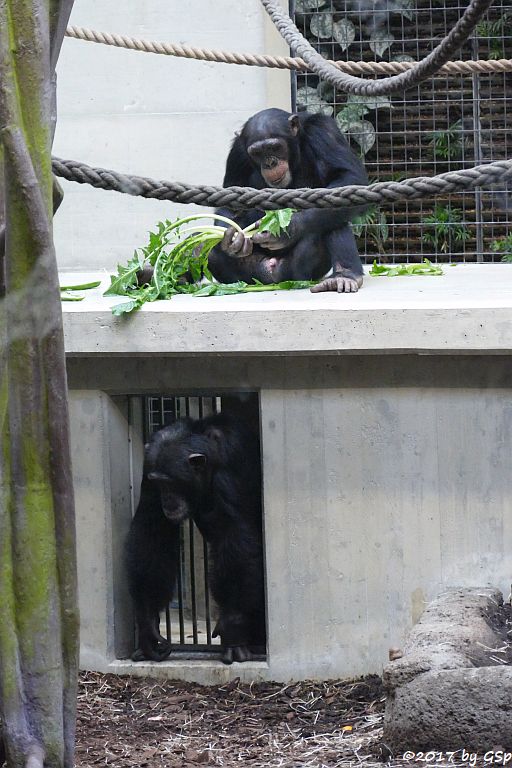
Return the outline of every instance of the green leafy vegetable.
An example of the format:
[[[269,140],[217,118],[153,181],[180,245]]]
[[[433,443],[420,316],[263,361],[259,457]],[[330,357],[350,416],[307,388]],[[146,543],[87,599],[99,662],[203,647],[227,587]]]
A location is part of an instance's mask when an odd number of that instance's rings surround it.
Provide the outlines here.
[[[75,294],[71,293],[61,292],[61,301],[81,301],[85,298],[83,295]]]
[[[282,232],[286,230],[290,223],[294,212],[294,210],[289,208],[275,211],[267,211],[261,220],[258,229],[259,232],[266,231],[275,236],[279,236]]]
[[[118,265],[118,271],[117,276],[110,275],[111,283],[108,289],[104,292],[104,296],[117,295],[121,295],[125,294],[127,290],[137,284],[137,273],[144,267],[144,259],[140,257],[135,250],[133,258],[129,260],[126,266]]]
[[[118,264],[117,275],[111,275],[111,283],[104,296],[126,296],[130,300],[112,307],[112,314],[119,316],[137,310],[145,303],[161,299],[168,299],[177,294],[190,294],[199,297],[230,294],[308,288],[317,281],[286,281],[274,284],[264,285],[256,281],[250,285],[242,281],[230,284],[214,283],[208,267],[208,254],[223,238],[226,229],[215,222],[221,221],[250,237],[257,232],[266,231],[277,237],[288,228],[294,212],[293,208],[267,212],[261,220],[242,229],[234,221],[216,214],[197,214],[173,222],[167,221],[158,223],[157,232],[150,232],[148,245],[135,251],[133,256],[125,266]],[[207,218],[213,219],[213,223],[184,226],[192,222]]]
[[[70,285],[60,286],[61,296],[61,301],[80,301],[84,299],[84,296],[73,292],[75,291],[86,290],[98,287],[102,282],[100,280],[87,283]]]
[[[375,260],[369,272],[370,275],[377,276],[386,276],[390,277],[397,276],[422,275],[430,275],[435,276],[444,274],[440,265],[432,264],[426,257],[422,263],[402,264],[394,265],[378,264]]]
[[[68,291],[83,290],[92,289],[98,287],[101,283],[100,279],[99,281],[95,281],[87,283],[71,285],[60,286],[60,291]]]

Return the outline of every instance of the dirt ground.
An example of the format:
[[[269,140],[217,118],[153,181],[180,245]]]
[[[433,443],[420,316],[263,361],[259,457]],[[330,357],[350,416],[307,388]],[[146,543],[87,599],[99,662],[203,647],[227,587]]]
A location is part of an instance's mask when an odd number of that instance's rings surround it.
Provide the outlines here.
[[[77,745],[76,767],[112,765],[116,768],[127,768],[132,766],[196,768],[200,765],[263,768],[295,767],[308,768],[361,765],[382,766],[380,745],[384,700],[380,678],[373,676],[354,682],[298,683],[285,686],[269,683],[246,685],[234,681],[222,687],[206,687],[185,683],[85,673],[81,675],[78,705]]]

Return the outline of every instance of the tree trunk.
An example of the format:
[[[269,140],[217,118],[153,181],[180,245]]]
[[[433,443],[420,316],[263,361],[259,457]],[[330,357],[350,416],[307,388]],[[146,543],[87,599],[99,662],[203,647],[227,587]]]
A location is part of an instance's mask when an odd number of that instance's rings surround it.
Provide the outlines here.
[[[5,295],[0,300],[0,597],[3,612],[0,624],[0,706],[3,742],[8,768],[69,768],[73,766],[78,655],[78,626],[74,508],[69,447],[66,375],[58,278],[52,235],[52,198],[51,145],[54,127],[54,68],[73,0],[0,0],[0,151],[3,155],[3,172],[0,164],[0,218],[6,220],[3,277]]]

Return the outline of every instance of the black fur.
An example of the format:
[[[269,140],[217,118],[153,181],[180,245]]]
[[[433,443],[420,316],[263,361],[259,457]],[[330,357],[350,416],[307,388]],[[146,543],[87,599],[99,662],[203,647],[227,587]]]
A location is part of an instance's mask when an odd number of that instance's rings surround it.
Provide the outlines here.
[[[287,160],[291,176],[286,185],[290,188],[313,187],[340,187],[352,184],[368,184],[367,175],[361,162],[352,150],[333,118],[318,114],[299,113],[293,116],[280,109],[269,109],[258,113],[248,120],[234,141],[227,159],[224,186],[245,186],[261,189],[269,186],[262,174],[262,167],[249,152],[252,146],[277,139]],[[283,238],[279,248],[271,248],[263,242],[253,247],[250,255],[229,253],[224,242],[211,251],[209,264],[214,277],[223,282],[242,280],[250,282],[255,278],[266,283],[290,279],[319,279],[332,268],[335,276],[344,277],[361,284],[363,271],[354,236],[348,222],[364,210],[364,206],[347,209],[327,210],[312,209],[296,213],[293,218],[289,239]],[[235,215],[235,220],[243,228],[262,217],[264,211],[252,210]],[[234,218],[233,210],[219,209],[219,214]],[[331,285],[323,290],[336,290]],[[338,290],[354,290],[353,287]]]
[[[239,419],[220,414],[196,421],[182,420],[155,433],[147,443],[140,501],[126,541],[126,558],[130,588],[139,629],[139,648],[134,655],[134,659],[147,658],[159,661],[170,655],[169,643],[158,634],[158,614],[172,599],[178,569],[179,524],[186,517],[191,517],[209,544],[211,560],[211,589],[219,608],[219,619],[214,633],[221,636],[224,662],[245,661],[266,645],[265,624],[260,461],[258,441]]]

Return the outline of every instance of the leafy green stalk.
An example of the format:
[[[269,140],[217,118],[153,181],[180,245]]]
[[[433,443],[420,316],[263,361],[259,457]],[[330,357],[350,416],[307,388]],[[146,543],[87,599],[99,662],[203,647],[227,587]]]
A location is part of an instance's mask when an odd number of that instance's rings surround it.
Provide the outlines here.
[[[150,232],[148,246],[136,250],[126,266],[118,265],[117,275],[111,275],[111,283],[104,296],[119,295],[129,297],[129,301],[111,308],[114,315],[126,314],[140,308],[144,303],[161,299],[168,299],[177,294],[189,294],[197,296],[225,295],[229,294],[310,287],[315,281],[285,281],[281,283],[266,285],[256,282],[250,285],[242,281],[228,285],[214,282],[208,266],[208,258],[211,251],[222,239],[225,233],[225,227],[209,224],[189,227],[184,225],[199,219],[209,218],[222,221],[248,237],[263,231],[278,236],[289,227],[294,209],[284,209],[265,213],[261,221],[249,225],[244,229],[230,219],[216,214],[198,214],[173,221],[160,222],[156,232]],[[149,265],[150,269],[146,279],[144,269]]]
[[[74,292],[76,291],[92,289],[97,287],[101,284],[101,280],[81,284],[60,286],[60,295],[61,301],[81,301],[86,297]]]
[[[61,291],[68,291],[83,290],[92,289],[97,287],[101,284],[101,280],[80,284],[59,286]]]

